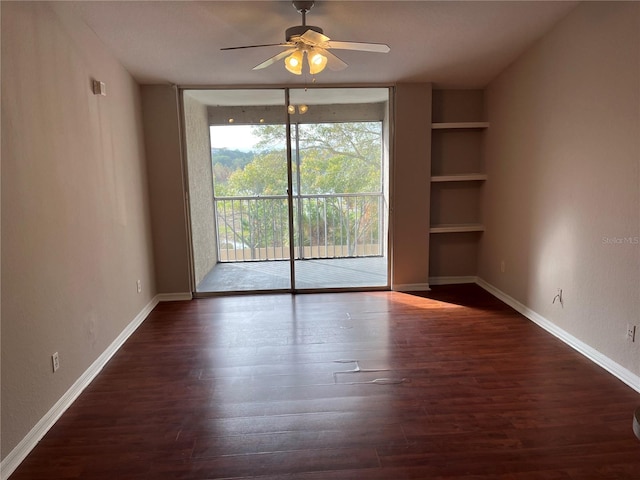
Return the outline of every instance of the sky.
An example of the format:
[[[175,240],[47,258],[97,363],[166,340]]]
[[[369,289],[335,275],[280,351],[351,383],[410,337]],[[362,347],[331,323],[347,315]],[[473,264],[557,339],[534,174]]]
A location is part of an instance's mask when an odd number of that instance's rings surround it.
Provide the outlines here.
[[[225,148],[233,150],[249,151],[252,150],[254,145],[258,142],[258,138],[251,134],[251,125],[225,125],[221,126],[210,126],[211,148]]]

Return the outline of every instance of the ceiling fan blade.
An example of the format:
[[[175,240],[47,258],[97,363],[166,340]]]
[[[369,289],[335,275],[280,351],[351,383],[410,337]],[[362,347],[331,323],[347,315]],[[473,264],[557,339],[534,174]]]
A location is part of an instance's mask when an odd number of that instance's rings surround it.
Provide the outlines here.
[[[386,44],[374,43],[353,42],[335,41],[329,41],[322,47],[327,48],[362,51],[378,53],[387,53],[390,51],[390,47]]]
[[[330,38],[321,33],[315,31],[309,28],[304,34],[300,36],[300,39],[306,44],[314,46],[323,44],[331,39]]]
[[[295,51],[295,48],[291,48],[271,57],[253,68],[255,70],[266,68],[284,58],[294,51]]]
[[[271,44],[251,45],[247,46],[227,47],[219,49],[221,50],[229,50],[244,49],[251,48],[268,47],[272,46],[287,47],[292,47],[295,45],[291,43],[277,43],[275,44]]]
[[[330,70],[335,71],[339,71],[344,69],[348,67],[348,64],[347,64],[335,55],[325,49],[319,48],[320,52],[327,57],[327,66]]]

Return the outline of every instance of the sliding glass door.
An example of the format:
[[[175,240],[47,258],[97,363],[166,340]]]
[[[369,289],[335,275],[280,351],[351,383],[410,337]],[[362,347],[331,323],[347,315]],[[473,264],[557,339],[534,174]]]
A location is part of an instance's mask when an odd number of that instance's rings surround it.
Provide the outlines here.
[[[387,233],[388,163],[388,89],[363,89],[185,90],[183,95],[194,279],[197,293],[383,288],[388,287]]]

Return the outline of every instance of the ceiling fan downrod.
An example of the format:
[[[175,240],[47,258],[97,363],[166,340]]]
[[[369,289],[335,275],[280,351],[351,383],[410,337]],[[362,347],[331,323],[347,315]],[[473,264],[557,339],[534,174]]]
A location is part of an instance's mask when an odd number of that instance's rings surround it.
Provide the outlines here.
[[[297,1],[292,1],[293,6],[302,16],[302,26],[306,25],[306,13],[311,10],[315,3],[314,1]]]
[[[311,10],[315,3],[314,1],[297,1],[293,0],[292,3],[293,7],[302,15],[302,24],[298,26],[294,26],[286,29],[285,33],[285,37],[287,42],[291,41],[292,37],[299,36],[303,35],[307,30],[312,30],[318,33],[323,34],[323,29],[317,26],[306,26],[306,13]]]

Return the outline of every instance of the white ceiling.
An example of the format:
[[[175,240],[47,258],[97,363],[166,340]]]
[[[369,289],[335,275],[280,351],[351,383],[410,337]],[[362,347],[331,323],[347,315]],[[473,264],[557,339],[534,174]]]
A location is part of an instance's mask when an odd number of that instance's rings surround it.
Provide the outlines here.
[[[389,84],[397,82],[432,82],[439,86],[462,88],[483,87],[572,9],[578,2],[550,1],[345,1],[319,0],[307,16],[307,24],[321,26],[326,35],[335,40],[386,43],[392,48],[388,54],[333,50],[350,66],[338,72],[326,70],[315,77],[318,84]],[[299,77],[288,73],[280,62],[263,70],[253,71],[254,66],[283,49],[276,47],[221,51],[221,47],[283,42],[285,28],[302,23],[290,1],[237,1],[145,1],[137,2],[85,1],[69,2],[65,7],[78,14],[136,79],[141,84],[168,83],[183,85],[301,85],[314,81],[308,76]]]

